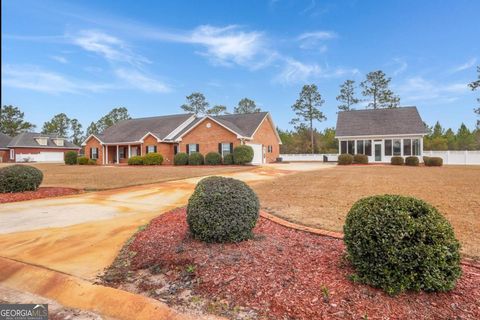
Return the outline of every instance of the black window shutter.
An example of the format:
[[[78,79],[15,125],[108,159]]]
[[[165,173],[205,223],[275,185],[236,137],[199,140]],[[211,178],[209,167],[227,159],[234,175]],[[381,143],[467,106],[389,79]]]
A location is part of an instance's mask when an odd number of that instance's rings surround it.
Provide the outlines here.
[[[92,149],[94,148],[90,148],[90,159],[92,159]]]
[[[187,144],[186,147],[186,153],[189,154],[189,144]]]
[[[174,154],[175,156],[178,152],[178,147],[176,144],[174,147]]]
[[[148,154],[148,146],[146,146],[146,154]]]
[[[157,146],[154,146],[154,151],[156,154],[157,150]]]
[[[196,144],[196,152],[200,152],[199,145],[200,144]]]
[[[230,153],[233,153],[233,143],[230,143]]]
[[[218,143],[218,151],[221,155],[222,153],[222,143]]]

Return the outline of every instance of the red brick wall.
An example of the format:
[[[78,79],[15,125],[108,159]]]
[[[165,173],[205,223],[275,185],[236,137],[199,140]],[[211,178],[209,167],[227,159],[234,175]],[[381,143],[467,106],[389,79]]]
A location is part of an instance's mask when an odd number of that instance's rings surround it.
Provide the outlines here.
[[[218,152],[218,143],[233,143],[234,147],[238,146],[240,143],[240,141],[235,134],[230,131],[219,125],[215,122],[209,119],[205,119],[183,137],[180,146],[179,152],[186,152],[186,145],[192,143],[199,144],[200,152],[204,155],[210,152]],[[207,128],[207,123],[210,123],[210,128]]]
[[[98,148],[98,159],[96,160],[97,164],[101,165],[103,160],[103,149],[101,143],[95,137],[91,137],[86,143],[85,150],[85,156],[90,159],[90,149],[93,148]]]
[[[275,133],[275,129],[270,121],[267,116],[262,123],[253,137],[253,141],[247,141],[253,143],[261,144],[265,147],[266,153],[266,159],[267,163],[274,162],[279,155],[279,143]],[[272,146],[272,152],[268,153],[268,145]]]

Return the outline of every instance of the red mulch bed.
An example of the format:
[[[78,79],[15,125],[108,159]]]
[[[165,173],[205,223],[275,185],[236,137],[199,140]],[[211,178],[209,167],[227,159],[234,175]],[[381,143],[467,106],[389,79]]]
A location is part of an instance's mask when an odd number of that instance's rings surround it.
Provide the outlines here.
[[[132,260],[131,269],[136,270],[159,264],[164,268],[183,268],[187,265],[192,264],[196,265],[195,274],[201,280],[195,288],[196,293],[212,299],[226,300],[233,305],[239,305],[257,310],[260,315],[272,319],[359,319],[366,316],[371,319],[480,319],[480,270],[471,266],[463,266],[463,276],[459,281],[455,290],[448,293],[408,293],[392,297],[377,289],[364,285],[352,283],[347,277],[352,271],[342,258],[345,248],[341,240],[316,235],[287,228],[261,217],[255,229],[255,239],[236,244],[208,244],[192,239],[188,233],[185,208],[174,210],[153,220],[145,230],[139,233],[129,249],[137,253]]]
[[[21,201],[53,197],[68,195],[77,194],[81,191],[72,188],[52,187],[41,187],[35,191],[29,191],[17,193],[6,193],[0,194],[0,203],[16,202]]]

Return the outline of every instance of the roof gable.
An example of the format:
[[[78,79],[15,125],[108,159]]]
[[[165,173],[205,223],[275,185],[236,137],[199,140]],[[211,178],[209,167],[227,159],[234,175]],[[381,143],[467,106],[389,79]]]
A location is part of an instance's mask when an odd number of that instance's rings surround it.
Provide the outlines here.
[[[11,137],[3,133],[0,133],[0,149],[2,148],[6,149],[8,144],[9,144],[12,139]]]
[[[155,117],[141,118],[126,120],[119,122],[105,130],[102,135],[102,141],[105,143],[117,143],[136,142],[141,140],[146,134],[150,133],[162,140],[166,137],[178,127],[193,116],[191,114],[181,114],[177,115],[171,115]]]
[[[357,110],[338,112],[336,131],[336,137],[351,136],[395,135],[416,134],[426,134],[426,129],[416,107],[400,107],[402,108],[362,110]]]

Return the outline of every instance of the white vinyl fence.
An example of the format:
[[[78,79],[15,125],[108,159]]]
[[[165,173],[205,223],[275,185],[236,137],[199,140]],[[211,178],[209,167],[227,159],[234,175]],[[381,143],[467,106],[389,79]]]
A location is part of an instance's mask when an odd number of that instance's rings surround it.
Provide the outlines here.
[[[325,155],[327,157],[327,161],[337,161],[338,157],[338,154],[280,154],[280,158],[281,157],[283,161],[307,161],[305,162],[312,161],[324,161],[324,157]]]
[[[458,165],[480,165],[480,151],[423,151],[423,156],[440,157],[443,159],[443,164]]]

